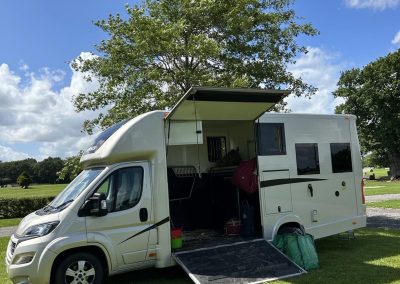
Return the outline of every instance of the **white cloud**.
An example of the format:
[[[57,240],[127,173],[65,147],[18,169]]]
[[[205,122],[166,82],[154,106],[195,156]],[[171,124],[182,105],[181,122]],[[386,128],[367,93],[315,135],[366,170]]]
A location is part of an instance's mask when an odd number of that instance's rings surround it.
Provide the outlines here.
[[[400,29],[395,35],[392,41],[390,42],[395,45],[400,45]]]
[[[370,8],[374,10],[378,10],[382,11],[387,9],[396,7],[396,6],[400,5],[400,0],[345,0],[346,5],[351,8],[361,9],[366,8]]]
[[[334,113],[334,108],[344,100],[340,99],[335,99],[331,93],[336,89],[336,85],[340,75],[340,71],[346,67],[346,64],[342,63],[336,63],[338,57],[327,52],[319,48],[313,47],[308,47],[308,53],[301,56],[294,65],[289,67],[289,71],[292,72],[295,77],[301,78],[306,82],[318,88],[316,94],[309,98],[291,96],[286,99],[289,109],[294,112],[301,113]]]
[[[91,119],[97,116],[98,112],[89,111],[76,113],[71,100],[74,95],[95,90],[98,86],[98,81],[87,82],[84,78],[84,74],[72,70],[72,78],[68,85],[60,90],[56,90],[55,86],[64,80],[65,72],[46,68],[41,69],[38,74],[26,73],[27,78],[23,79],[10,70],[8,64],[2,63],[0,67],[0,140],[9,144],[18,142],[23,143],[39,142],[39,157],[46,157],[50,155],[63,157],[75,154],[84,147],[83,142],[88,140],[87,135],[81,133],[82,124],[85,119]],[[82,53],[81,56],[88,58],[91,53]],[[23,72],[29,70],[28,65],[22,67]]]
[[[30,157],[28,154],[20,152],[18,152],[9,147],[4,146],[0,145],[0,161],[4,162],[9,161],[16,160],[20,160],[25,159]]]

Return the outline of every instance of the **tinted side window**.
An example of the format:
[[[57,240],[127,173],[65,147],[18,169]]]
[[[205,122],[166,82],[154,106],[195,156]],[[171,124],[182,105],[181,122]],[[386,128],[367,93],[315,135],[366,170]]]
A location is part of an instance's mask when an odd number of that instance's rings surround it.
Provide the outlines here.
[[[284,123],[260,123],[257,130],[258,144],[258,155],[264,156],[267,155],[285,155],[286,153],[285,135],[284,128]]]
[[[140,200],[142,192],[143,182],[143,169],[140,167],[132,167],[120,169],[114,172],[104,180],[102,184],[98,187],[97,192],[103,192],[106,196],[107,207],[109,212],[114,212],[128,209],[134,207]]]
[[[300,144],[295,144],[296,154],[297,169],[298,175],[319,174],[320,172],[319,160],[318,151],[318,143],[298,143]]]
[[[332,168],[332,173],[352,172],[351,152],[350,143],[331,143],[330,146],[331,154]]]

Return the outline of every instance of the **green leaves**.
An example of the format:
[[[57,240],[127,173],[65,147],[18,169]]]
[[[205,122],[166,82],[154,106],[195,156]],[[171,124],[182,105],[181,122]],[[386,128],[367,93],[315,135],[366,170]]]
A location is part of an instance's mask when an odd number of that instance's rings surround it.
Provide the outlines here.
[[[343,72],[338,83],[338,89],[333,93],[337,97],[342,97],[346,99],[345,103],[338,106],[335,112],[342,112],[354,114],[358,117],[357,121],[361,144],[364,152],[375,151],[381,156],[388,155],[392,163],[400,157],[400,114],[400,49],[395,52],[390,53],[385,57],[380,58],[361,69],[356,68]]]
[[[101,56],[88,60],[79,59],[72,65],[75,70],[86,72],[100,81],[100,88],[95,92],[87,94],[80,94],[73,99],[77,111],[101,109],[105,106],[111,106],[108,112],[101,115],[95,120],[85,122],[84,129],[90,134],[95,126],[105,128],[122,119],[132,117],[149,110],[171,108],[184,93],[192,86],[199,85],[208,86],[275,88],[291,88],[296,95],[309,95],[315,93],[315,88],[294,77],[286,70],[287,64],[293,63],[298,54],[305,52],[305,48],[297,44],[296,37],[302,34],[313,36],[318,32],[309,24],[299,24],[294,11],[290,7],[292,1],[284,0],[244,0],[230,1],[208,0],[163,0],[159,1],[147,0],[142,6],[126,7],[128,18],[124,19],[118,14],[94,23],[108,34],[109,38],[102,41],[96,46]]]

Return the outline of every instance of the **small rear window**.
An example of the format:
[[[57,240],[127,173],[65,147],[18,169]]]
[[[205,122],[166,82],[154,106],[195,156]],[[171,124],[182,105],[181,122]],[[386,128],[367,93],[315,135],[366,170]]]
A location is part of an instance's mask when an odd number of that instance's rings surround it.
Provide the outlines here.
[[[331,143],[330,146],[331,154],[332,168],[332,172],[335,173],[352,172],[351,152],[350,143]]]
[[[296,144],[295,143],[296,157],[298,175],[320,174],[320,170],[318,150],[318,143],[300,143]]]
[[[260,156],[275,155],[285,155],[286,153],[285,133],[284,128],[284,123],[260,123],[257,128],[258,146],[258,153]]]

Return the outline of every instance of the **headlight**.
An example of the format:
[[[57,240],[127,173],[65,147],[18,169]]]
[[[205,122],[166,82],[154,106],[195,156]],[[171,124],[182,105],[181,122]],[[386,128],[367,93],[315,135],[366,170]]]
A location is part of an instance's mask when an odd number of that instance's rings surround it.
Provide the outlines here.
[[[54,221],[56,222],[52,222],[40,224],[32,226],[25,230],[25,231],[22,236],[22,238],[30,238],[41,237],[48,234],[54,230],[57,226],[59,223],[59,221]]]

